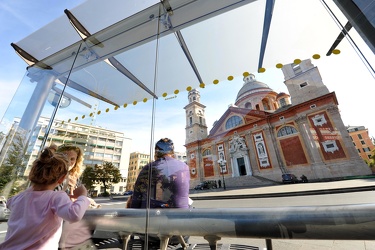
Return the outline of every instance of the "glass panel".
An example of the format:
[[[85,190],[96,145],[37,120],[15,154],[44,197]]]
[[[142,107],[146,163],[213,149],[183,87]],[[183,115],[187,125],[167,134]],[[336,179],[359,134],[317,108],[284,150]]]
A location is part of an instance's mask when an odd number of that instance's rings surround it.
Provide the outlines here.
[[[345,17],[333,2],[328,4],[334,15],[321,2],[293,0],[275,3],[267,44],[262,61],[261,42],[266,36],[263,23],[267,1],[187,1],[169,0],[173,12],[167,15],[160,1],[144,1],[128,12],[121,14],[124,5],[121,0],[116,6],[104,4],[103,8],[115,10],[112,15],[100,22],[100,5],[94,8],[89,1],[71,11],[92,34],[83,42],[66,18],[61,18],[16,44],[45,58],[37,66],[30,67],[1,122],[1,194],[8,198],[28,187],[27,177],[32,163],[46,145],[74,145],[83,151],[82,171],[87,170],[80,180],[86,183],[90,194],[99,203],[104,201],[121,213],[125,207],[125,199],[134,191],[138,175],[147,164],[154,161],[155,143],[165,137],[173,140],[176,158],[188,164],[190,193],[195,209],[209,208],[211,216],[219,205],[226,209],[235,207],[256,208],[261,205],[281,208],[290,207],[373,203],[372,195],[363,196],[360,200],[327,194],[322,198],[292,200],[280,198],[266,204],[247,199],[235,199],[238,194],[262,193],[260,186],[272,189],[276,194],[315,189],[326,191],[344,179],[348,188],[358,184],[351,179],[366,179],[372,177],[373,159],[368,154],[375,149],[371,139],[375,131],[374,123],[369,123],[368,110],[362,112],[356,103],[371,107],[374,88],[374,73],[370,63],[375,61],[374,55],[355,29],[349,30],[354,43],[344,38],[331,56],[325,55],[343,28],[337,22],[346,23]],[[159,208],[174,205],[173,188],[181,173],[170,173],[162,180],[158,168],[144,175],[144,183],[153,183],[152,192],[153,200],[140,200],[149,206],[159,204]],[[111,221],[106,217],[96,225],[105,231],[125,229],[153,235],[158,218],[152,217],[149,209],[131,227],[119,218],[119,222]],[[51,53],[40,44],[34,46],[31,40],[52,42],[47,29],[55,26],[67,29],[67,41],[59,41]],[[208,195],[201,189],[215,189],[216,201],[204,202]],[[205,229],[204,234],[221,235],[217,228]],[[119,177],[105,175],[109,170],[121,173]],[[91,174],[105,176],[90,183]],[[96,15],[87,12],[84,4],[89,4]],[[221,195],[232,198],[231,202],[221,202]],[[122,201],[120,205],[112,204],[109,197]],[[172,231],[185,227],[188,223],[179,223]],[[202,232],[193,226],[193,233],[201,237]],[[53,67],[53,73],[39,67]],[[241,229],[225,228],[229,233]],[[290,235],[304,238],[305,233]],[[160,194],[168,189],[168,198]],[[172,219],[166,215],[165,220],[172,223]],[[199,219],[205,221],[205,213]],[[243,228],[241,233],[250,233]],[[39,97],[31,97],[37,92]]]

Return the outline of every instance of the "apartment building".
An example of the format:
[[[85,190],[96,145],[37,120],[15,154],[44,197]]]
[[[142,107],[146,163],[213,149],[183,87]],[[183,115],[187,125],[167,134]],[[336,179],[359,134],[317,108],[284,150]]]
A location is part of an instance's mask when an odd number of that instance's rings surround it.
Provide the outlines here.
[[[126,183],[126,178],[128,171],[130,150],[132,139],[125,137],[124,133],[94,126],[75,123],[63,123],[58,120],[54,120],[46,143],[46,147],[52,143],[58,146],[62,144],[71,144],[79,146],[84,152],[84,159],[83,166],[89,166],[102,165],[103,161],[110,162],[115,166],[119,168],[121,174],[124,178],[122,182],[113,185],[109,191],[112,193],[121,193],[125,191]],[[30,170],[31,164],[36,158],[41,147],[45,134],[46,129],[49,123],[49,118],[40,117],[37,125],[32,134],[27,152],[30,156],[25,173],[26,176]],[[97,186],[94,192],[99,194],[105,191],[103,187]]]
[[[133,152],[130,154],[129,163],[128,174],[127,181],[126,190],[134,190],[134,185],[138,175],[141,169],[150,162],[150,155],[148,154],[137,152]]]
[[[370,158],[373,153],[372,152],[375,148],[375,147],[372,140],[369,136],[368,129],[363,126],[347,126],[347,130],[355,147],[362,159],[363,159],[367,162]]]

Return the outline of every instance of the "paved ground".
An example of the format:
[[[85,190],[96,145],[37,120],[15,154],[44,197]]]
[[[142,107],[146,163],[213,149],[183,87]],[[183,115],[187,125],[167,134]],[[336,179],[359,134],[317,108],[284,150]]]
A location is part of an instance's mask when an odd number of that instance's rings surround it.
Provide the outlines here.
[[[360,189],[373,188],[375,191],[375,179],[359,179],[357,180],[352,180],[318,183],[306,183],[282,185],[263,187],[238,189],[234,190],[229,187],[226,191],[220,190],[212,190],[205,192],[198,192],[191,194],[191,198],[194,199],[207,198],[221,196],[233,196],[270,195],[275,195],[284,196],[293,195],[297,193],[301,194],[305,192],[314,192],[325,191],[338,192],[341,190]],[[375,250],[375,241],[356,241],[334,240],[272,240],[272,246],[274,250]],[[222,239],[220,242],[224,244],[241,244],[255,246],[259,247],[260,250],[267,249],[265,239]],[[191,237],[190,242],[193,243],[201,243],[205,241],[200,237]]]

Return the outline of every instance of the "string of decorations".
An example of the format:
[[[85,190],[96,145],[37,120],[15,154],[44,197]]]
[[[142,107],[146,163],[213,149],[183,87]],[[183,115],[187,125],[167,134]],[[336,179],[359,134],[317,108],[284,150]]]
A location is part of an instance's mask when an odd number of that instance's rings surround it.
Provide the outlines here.
[[[337,55],[341,53],[341,51],[337,49],[332,50],[332,54]],[[319,54],[315,54],[311,57],[316,60],[320,59],[321,56]],[[263,68],[259,68],[257,73],[265,73],[267,69]],[[284,66],[282,63],[278,63],[274,66],[276,66],[276,68],[280,69]],[[301,63],[301,59],[296,59],[292,62],[297,65]],[[227,77],[227,81],[231,81],[235,78],[231,75]],[[219,80],[215,79],[214,81],[213,79],[213,84],[215,85],[219,84]],[[245,71],[242,75],[245,77],[249,75],[250,73]],[[200,83],[199,86],[201,88],[205,88],[205,83]],[[189,86],[185,89],[188,91],[191,91],[193,87]],[[173,93],[176,95],[180,92],[177,88]],[[93,117],[95,114],[94,112],[89,113],[89,117]],[[99,110],[95,113],[97,114],[96,115],[100,115],[103,112]],[[168,96],[168,93],[163,93],[162,96],[164,98]],[[137,106],[138,102],[139,101],[133,101],[132,104]],[[123,108],[125,108],[129,105],[126,103],[122,104]],[[121,106],[116,106],[115,105],[114,110],[118,110]],[[149,99],[145,98],[144,97],[143,101],[145,104],[148,100]],[[110,110],[111,109],[107,108],[106,107],[105,111],[107,114]],[[78,116],[74,118],[74,121],[78,121],[79,117]],[[80,118],[85,119],[86,115],[82,115]],[[69,124],[72,120],[73,119],[68,119],[67,121]],[[66,123],[62,120],[62,124]]]

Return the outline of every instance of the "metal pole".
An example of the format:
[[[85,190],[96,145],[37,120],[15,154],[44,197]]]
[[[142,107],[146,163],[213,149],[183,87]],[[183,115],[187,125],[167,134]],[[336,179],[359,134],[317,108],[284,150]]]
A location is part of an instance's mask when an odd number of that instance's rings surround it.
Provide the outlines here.
[[[225,164],[224,164],[222,165],[221,166],[221,170],[223,181],[223,186],[224,190],[226,190],[226,186],[224,176],[224,168]]]

